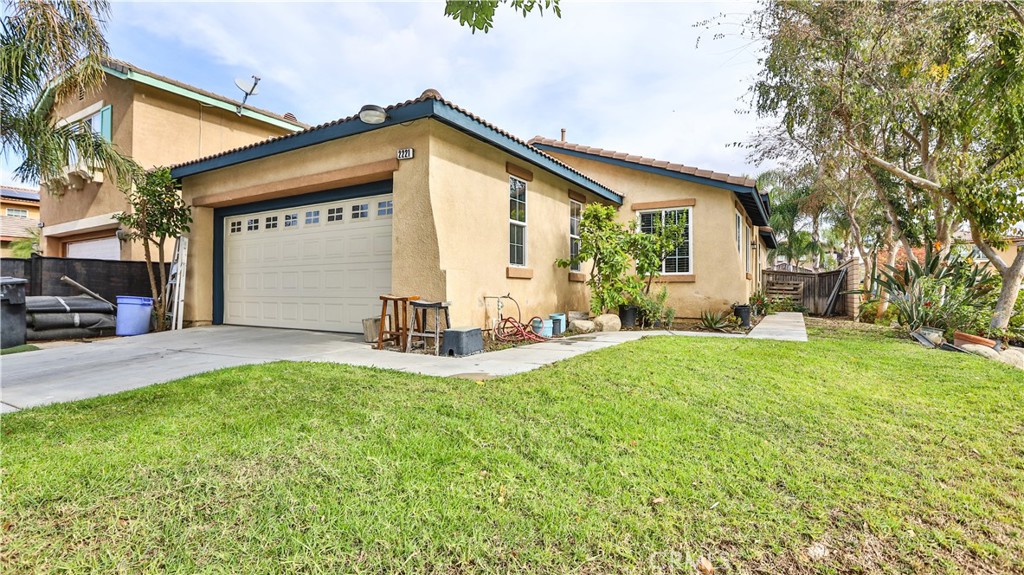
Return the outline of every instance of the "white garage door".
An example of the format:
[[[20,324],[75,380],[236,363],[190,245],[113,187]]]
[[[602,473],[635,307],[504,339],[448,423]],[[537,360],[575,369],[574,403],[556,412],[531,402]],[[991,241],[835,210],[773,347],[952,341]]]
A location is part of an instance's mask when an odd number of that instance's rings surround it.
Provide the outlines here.
[[[380,315],[379,295],[391,292],[393,196],[385,195],[224,217],[224,324],[310,329],[345,332],[362,332],[361,320]]]
[[[108,238],[104,238],[66,243],[66,257],[71,258],[80,258],[110,260],[121,260],[121,243],[116,237],[112,236]]]

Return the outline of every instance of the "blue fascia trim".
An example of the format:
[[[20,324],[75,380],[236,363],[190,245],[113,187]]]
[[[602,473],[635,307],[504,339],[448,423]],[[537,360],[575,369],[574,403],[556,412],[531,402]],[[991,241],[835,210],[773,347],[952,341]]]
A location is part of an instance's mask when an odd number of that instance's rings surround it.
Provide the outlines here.
[[[380,124],[372,125],[359,121],[348,121],[288,136],[263,144],[212,158],[193,164],[172,168],[171,175],[176,179],[235,165],[314,145],[427,117],[432,113],[432,100],[428,100],[388,111],[388,119]]]
[[[306,147],[419,119],[432,117],[450,126],[521,159],[551,172],[582,188],[619,205],[623,204],[623,196],[607,188],[586,179],[547,157],[538,153],[530,147],[484,125],[465,114],[437,100],[430,99],[389,110],[387,119],[383,124],[371,125],[356,121],[349,121],[298,134],[196,163],[172,169],[171,174],[176,179],[235,165]]]
[[[213,224],[214,228],[213,281],[213,323],[218,325],[223,324],[224,308],[224,218],[244,214],[297,207],[305,205],[314,204],[387,194],[393,192],[393,180],[386,180],[366,184],[268,200],[214,209]]]
[[[532,148],[489,127],[440,101],[433,100],[434,106],[433,116],[443,123],[500,149],[527,162],[538,166],[563,178],[582,188],[619,205],[623,204],[623,196],[603,186],[587,180],[570,169],[547,157],[536,153]]]
[[[617,166],[646,172],[732,191],[742,200],[742,196],[751,196],[757,206],[757,211],[764,221],[756,225],[767,225],[768,218],[760,201],[758,192],[755,187],[744,186],[679,172],[653,166],[644,165],[615,158],[611,158],[543,144],[537,144],[533,146],[549,153],[562,154],[605,163]]]

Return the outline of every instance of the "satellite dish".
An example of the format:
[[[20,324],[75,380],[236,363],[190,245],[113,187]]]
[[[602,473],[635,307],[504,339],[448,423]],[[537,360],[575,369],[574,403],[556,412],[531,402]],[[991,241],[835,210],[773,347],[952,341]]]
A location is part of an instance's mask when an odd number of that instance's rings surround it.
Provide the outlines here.
[[[242,114],[242,108],[245,104],[249,96],[256,95],[259,93],[257,86],[261,78],[254,75],[252,75],[250,80],[239,78],[235,80],[235,84],[244,94],[241,104],[236,107],[236,112],[240,117]]]

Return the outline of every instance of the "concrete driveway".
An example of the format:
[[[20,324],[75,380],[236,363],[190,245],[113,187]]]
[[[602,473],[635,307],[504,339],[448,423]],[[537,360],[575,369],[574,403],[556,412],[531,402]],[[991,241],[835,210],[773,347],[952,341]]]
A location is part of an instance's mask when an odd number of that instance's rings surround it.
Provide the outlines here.
[[[764,319],[749,335],[658,331],[627,331],[595,333],[460,358],[436,357],[431,355],[378,351],[355,335],[295,330],[230,326],[214,326],[111,339],[4,356],[0,361],[0,413],[52,403],[71,401],[133,389],[217,369],[282,360],[329,362],[390,369],[434,376],[453,376],[479,380],[524,372],[587,352],[650,336],[668,335],[710,337],[756,338],[801,341],[807,341],[802,314],[777,314]]]
[[[391,369],[437,376],[460,376],[479,379],[522,372],[585,352],[636,339],[645,334],[638,332],[600,333],[585,339],[547,343],[460,358],[453,358],[375,350],[356,335],[281,329],[228,326],[213,326],[97,341],[5,356],[0,361],[0,411],[5,412],[51,403],[71,401],[128,390],[222,368],[281,360],[304,361],[322,361]]]

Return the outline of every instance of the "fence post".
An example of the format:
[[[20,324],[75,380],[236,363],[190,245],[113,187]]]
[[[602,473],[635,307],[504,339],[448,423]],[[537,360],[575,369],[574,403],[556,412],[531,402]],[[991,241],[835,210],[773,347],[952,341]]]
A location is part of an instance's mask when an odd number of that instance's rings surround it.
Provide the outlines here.
[[[28,263],[28,294],[33,295],[45,295],[42,293],[43,273],[43,257],[33,252]]]
[[[865,276],[865,269],[864,262],[858,258],[853,260],[849,263],[845,291],[861,290],[863,287],[862,283]],[[858,321],[861,304],[862,294],[858,293],[846,293],[846,309],[848,314],[852,317],[854,321]]]

